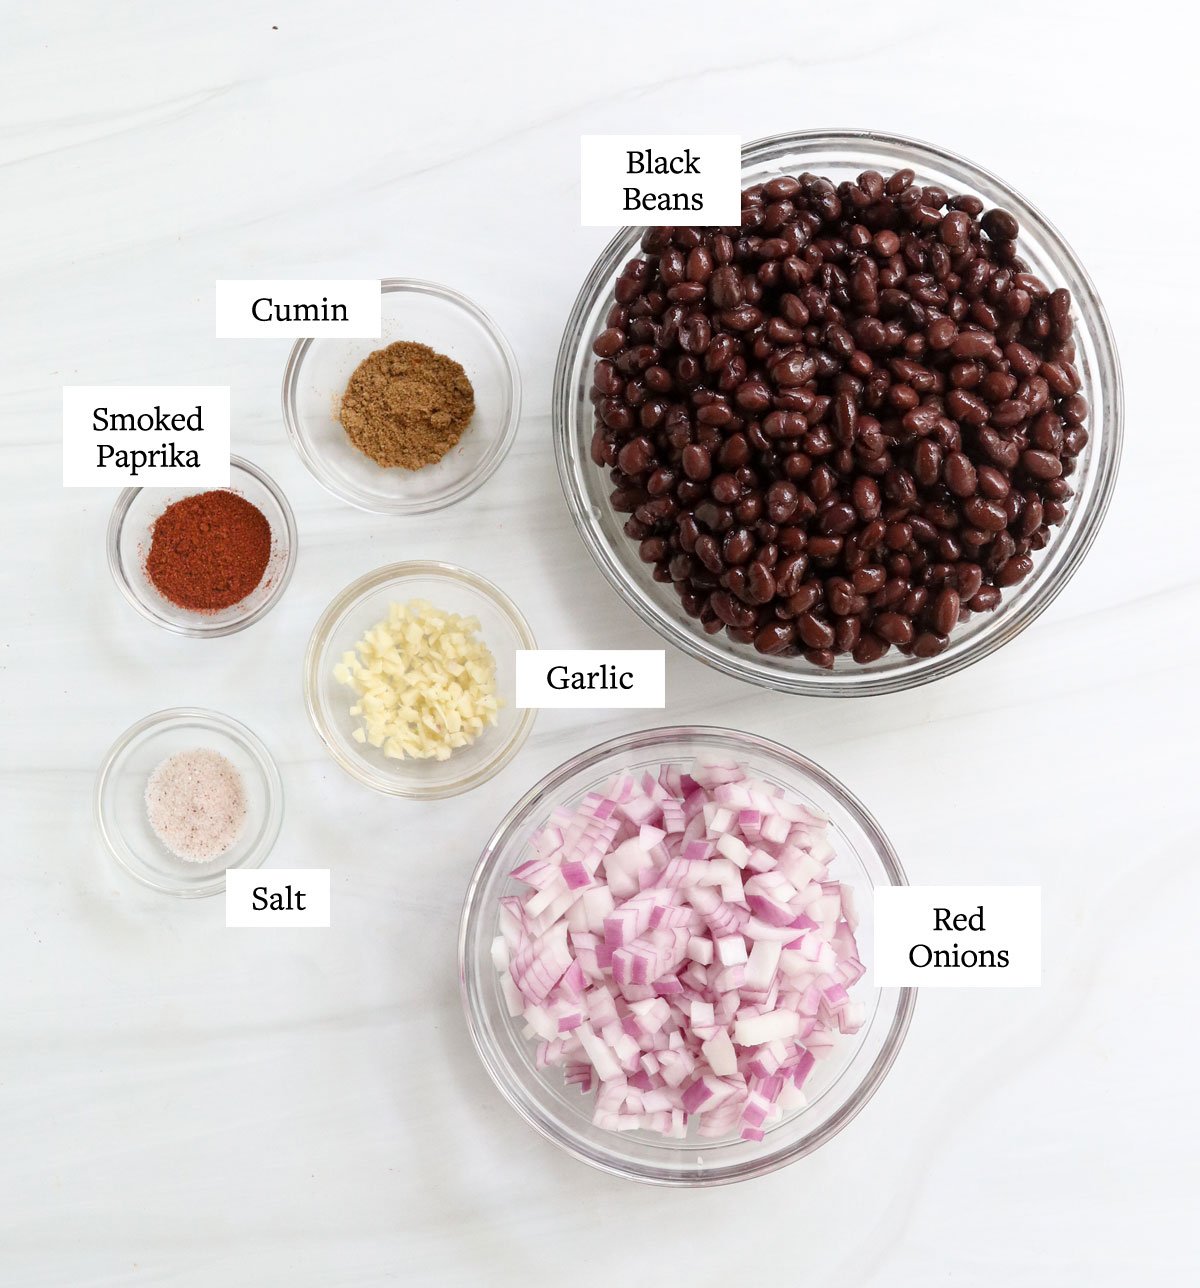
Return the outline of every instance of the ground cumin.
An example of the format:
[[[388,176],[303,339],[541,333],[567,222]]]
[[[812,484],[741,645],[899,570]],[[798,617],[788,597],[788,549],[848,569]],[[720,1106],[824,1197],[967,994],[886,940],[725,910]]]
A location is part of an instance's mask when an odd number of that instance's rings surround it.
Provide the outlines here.
[[[458,443],[475,410],[474,391],[461,364],[423,344],[400,340],[372,353],[353,371],[342,399],[339,418],[352,444],[381,466],[417,470],[439,461]]]

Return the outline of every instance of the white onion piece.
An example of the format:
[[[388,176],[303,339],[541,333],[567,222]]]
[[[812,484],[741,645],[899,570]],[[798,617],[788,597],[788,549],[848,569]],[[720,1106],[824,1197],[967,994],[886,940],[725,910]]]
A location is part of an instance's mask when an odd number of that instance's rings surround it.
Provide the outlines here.
[[[526,1036],[538,1039],[537,1067],[561,1067],[567,1083],[595,1096],[594,1123],[608,1130],[645,1130],[683,1139],[692,1123],[706,1139],[733,1134],[752,1141],[805,1103],[802,1087],[816,1060],[826,1058],[843,1035],[855,1034],[865,1021],[866,1005],[849,994],[865,972],[853,933],[857,922],[849,890],[828,876],[834,855],[824,815],[775,786],[752,778],[730,760],[707,760],[690,769],[665,764],[655,773],[617,775],[603,793],[588,793],[574,810],[558,808],[530,841],[528,857],[512,873],[529,891],[502,899],[492,954],[509,1014],[524,1021]]]

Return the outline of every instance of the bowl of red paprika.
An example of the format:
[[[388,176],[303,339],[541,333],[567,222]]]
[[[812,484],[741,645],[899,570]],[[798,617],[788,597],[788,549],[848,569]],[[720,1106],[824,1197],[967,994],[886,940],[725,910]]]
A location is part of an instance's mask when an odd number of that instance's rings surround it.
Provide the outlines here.
[[[263,617],[281,597],[292,575],[297,551],[297,531],[292,509],[280,489],[266,473],[242,457],[231,456],[229,488],[130,488],[120,493],[109,520],[107,543],[109,567],[122,594],[144,617],[167,630],[195,638],[231,635]]]

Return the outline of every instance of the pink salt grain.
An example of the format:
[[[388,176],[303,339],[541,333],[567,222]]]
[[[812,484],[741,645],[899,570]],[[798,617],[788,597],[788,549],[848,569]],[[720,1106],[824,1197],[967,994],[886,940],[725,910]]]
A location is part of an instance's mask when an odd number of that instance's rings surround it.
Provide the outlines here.
[[[244,786],[240,773],[226,757],[210,749],[200,748],[179,753],[162,761],[150,775],[145,794],[148,821],[160,840],[173,855],[186,861],[203,862],[219,857],[233,845],[241,831],[247,813]]]

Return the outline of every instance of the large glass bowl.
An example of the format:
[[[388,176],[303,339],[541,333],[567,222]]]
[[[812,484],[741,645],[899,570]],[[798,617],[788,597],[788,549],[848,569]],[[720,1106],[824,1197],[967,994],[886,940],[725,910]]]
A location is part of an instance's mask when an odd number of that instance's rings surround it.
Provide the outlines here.
[[[1095,538],[1113,492],[1121,446],[1123,410],[1120,368],[1109,323],[1092,282],[1067,242],[1039,211],[998,177],[962,158],[931,145],[893,135],[846,131],[776,135],[750,144],[743,149],[742,186],[808,170],[839,182],[873,168],[885,173],[911,166],[919,184],[938,184],[951,193],[970,193],[1012,212],[1020,222],[1019,251],[1034,272],[1052,287],[1066,286],[1071,292],[1076,323],[1077,365],[1090,410],[1087,426],[1090,438],[1071,479],[1075,491],[1065,521],[1054,530],[1026,580],[1004,591],[1000,605],[990,613],[979,613],[957,627],[946,650],[932,659],[906,656],[893,649],[875,663],[861,666],[844,656],[827,672],[799,658],[767,657],[720,634],[709,637],[684,611],[672,586],[653,581],[650,566],[639,561],[637,544],[622,533],[623,516],[610,508],[608,471],[594,465],[589,455],[595,416],[590,398],[594,339],[604,327],[616,279],[627,260],[639,253],[642,228],[622,228],[605,249],[584,282],[565,329],[558,356],[553,397],[554,440],[560,479],[573,519],[588,550],[616,591],[650,627],[688,654],[734,677],[788,693],[839,696],[879,694],[911,687],[948,675],[987,655],[1018,634],[1047,607],[1072,576]]]
[[[865,808],[827,772],[791,749],[750,734],[717,728],[673,727],[645,731],[606,742],[566,762],[536,785],[509,811],[485,846],[467,892],[460,928],[460,980],[469,1029],[485,1068],[510,1104],[539,1132],[577,1158],[607,1172],[648,1183],[680,1187],[712,1186],[765,1174],[810,1153],[841,1131],[871,1098],[895,1060],[909,1024],[916,996],[912,990],[874,988],[872,887],[907,884],[904,872],[887,838]],[[556,807],[574,805],[587,791],[600,790],[615,773],[656,767],[665,762],[688,764],[704,753],[732,756],[755,775],[822,809],[830,818],[830,840],[838,853],[830,874],[853,889],[860,921],[856,935],[866,974],[853,995],[867,1003],[868,1018],[857,1035],[844,1037],[830,1057],[817,1064],[804,1088],[810,1103],[769,1130],[761,1143],[729,1138],[670,1140],[644,1131],[610,1132],[591,1123],[592,1097],[565,1085],[562,1070],[535,1068],[535,1042],[525,1038],[508,1013],[490,953],[501,897],[527,891],[509,875],[524,857],[529,840]]]

